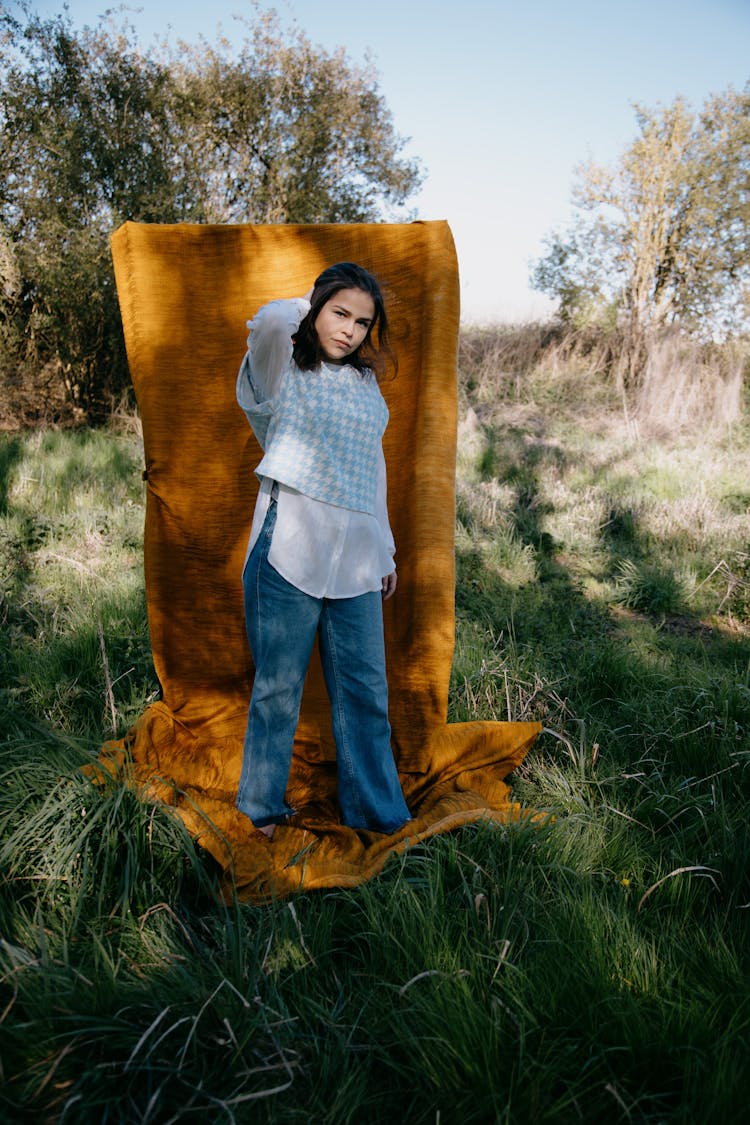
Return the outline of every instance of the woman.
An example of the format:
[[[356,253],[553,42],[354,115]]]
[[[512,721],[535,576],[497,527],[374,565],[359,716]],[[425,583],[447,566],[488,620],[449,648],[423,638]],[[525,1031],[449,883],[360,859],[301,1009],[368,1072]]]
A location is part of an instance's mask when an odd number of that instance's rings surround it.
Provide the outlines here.
[[[243,576],[246,624],[255,670],[236,806],[268,837],[292,813],[285,796],[304,681],[316,633],[332,712],[342,822],[353,828],[391,833],[409,819],[390,745],[381,602],[395,593],[394,547],[386,508],[386,473],[381,441],[389,415],[375,376],[389,354],[387,319],[380,287],[370,272],[350,262],[326,268],[304,298],[274,301],[263,307],[249,323],[248,349],[237,379],[237,397],[265,453],[256,470],[260,485]]]

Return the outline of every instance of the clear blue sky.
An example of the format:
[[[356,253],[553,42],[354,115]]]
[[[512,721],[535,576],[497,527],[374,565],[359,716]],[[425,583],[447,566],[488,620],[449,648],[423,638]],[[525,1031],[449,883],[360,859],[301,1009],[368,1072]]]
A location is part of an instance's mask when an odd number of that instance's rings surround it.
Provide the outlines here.
[[[697,109],[708,94],[744,86],[750,75],[750,0],[490,0],[278,0],[273,6],[284,23],[296,21],[312,41],[330,49],[343,45],[354,62],[362,62],[368,48],[378,69],[380,86],[401,135],[411,138],[407,152],[420,158],[428,175],[413,203],[421,219],[448,219],[456,241],[462,285],[462,314],[465,321],[527,320],[542,314],[550,306],[528,287],[529,262],[541,253],[543,236],[568,220],[574,167],[588,157],[609,164],[635,135],[633,103],[666,104],[681,94]],[[128,17],[146,46],[162,36],[194,42],[201,35],[214,42],[219,26],[226,37],[242,39],[244,30],[232,15],[253,16],[250,0],[145,0],[127,6]],[[118,6],[97,0],[68,0],[75,25],[94,25],[101,12]],[[32,6],[44,15],[62,11],[63,4],[40,0]]]

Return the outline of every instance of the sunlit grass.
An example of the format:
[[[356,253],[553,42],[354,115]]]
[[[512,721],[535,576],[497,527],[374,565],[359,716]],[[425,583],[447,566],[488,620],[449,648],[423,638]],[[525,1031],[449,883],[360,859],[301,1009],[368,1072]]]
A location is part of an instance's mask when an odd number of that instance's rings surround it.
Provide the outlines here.
[[[96,786],[82,771],[105,738],[123,733],[157,690],[148,644],[141,562],[143,501],[137,433],[18,434],[0,439],[0,1066],[0,1113],[7,1121],[418,1122],[741,1122],[750,1080],[750,841],[745,819],[750,789],[750,532],[744,466],[750,442],[740,427],[727,438],[647,440],[630,430],[609,390],[590,381],[584,410],[570,373],[559,367],[524,382],[464,371],[460,398],[476,415],[461,431],[457,510],[457,633],[450,694],[450,719],[535,720],[545,729],[514,778],[515,799],[555,816],[540,827],[473,825],[393,858],[380,877],[353,891],[326,891],[260,907],[218,901],[213,865],[170,814],[110,779]]]

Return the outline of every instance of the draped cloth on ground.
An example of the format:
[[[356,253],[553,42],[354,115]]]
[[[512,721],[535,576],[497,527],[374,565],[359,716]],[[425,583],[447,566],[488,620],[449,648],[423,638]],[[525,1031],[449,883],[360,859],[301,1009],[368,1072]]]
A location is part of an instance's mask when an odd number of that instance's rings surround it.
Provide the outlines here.
[[[458,280],[454,244],[446,222],[402,224],[219,226],[125,224],[113,235],[112,248],[129,364],[143,425],[146,471],[145,577],[151,645],[163,698],[151,704],[123,739],[104,745],[99,762],[175,810],[199,842],[219,861],[241,898],[258,899],[302,889],[356,885],[379,871],[389,855],[428,836],[480,818],[504,822],[521,814],[503,778],[520,763],[539,731],[538,723],[447,722],[448,688],[454,641],[454,491],[457,397]],[[342,827],[336,805],[335,756],[327,699],[317,656],[310,666],[296,740],[287,800],[299,813],[269,844],[235,808],[252,671],[244,627],[241,573],[255,498],[260,450],[235,399],[235,377],[245,350],[246,321],[268,299],[303,294],[324,267],[342,259],[356,261],[373,271],[383,283],[399,364],[398,377],[382,384],[391,419],[383,442],[388,469],[390,517],[397,546],[398,592],[384,607],[393,749],[413,821],[392,837]]]

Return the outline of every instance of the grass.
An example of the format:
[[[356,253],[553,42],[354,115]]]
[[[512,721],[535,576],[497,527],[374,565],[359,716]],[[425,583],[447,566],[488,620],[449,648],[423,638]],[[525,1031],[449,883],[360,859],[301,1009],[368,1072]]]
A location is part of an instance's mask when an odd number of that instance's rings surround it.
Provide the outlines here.
[[[261,907],[217,902],[212,865],[171,816],[110,781],[96,788],[79,772],[105,738],[126,728],[154,694],[141,575],[142,492],[138,435],[120,430],[4,435],[0,440],[0,1115],[9,1122],[527,1122],[730,1123],[744,1121],[750,1077],[750,835],[745,822],[750,786],[750,503],[744,471],[750,436],[739,422],[727,433],[649,438],[622,415],[617,397],[588,370],[584,398],[569,365],[521,379],[506,343],[490,350],[491,367],[465,350],[461,383],[462,423],[457,489],[457,637],[451,689],[451,718],[540,719],[545,731],[514,779],[517,798],[556,814],[543,828],[470,826],[393,859],[380,877],[353,891],[324,891]]]

